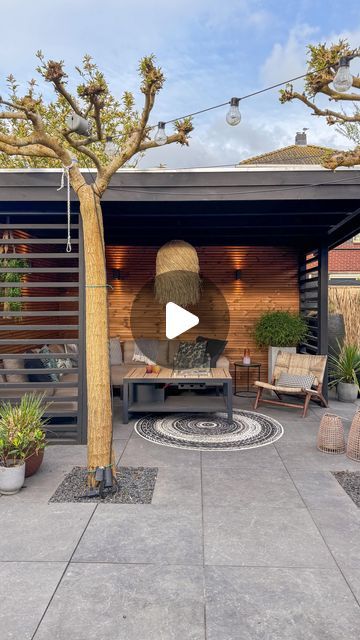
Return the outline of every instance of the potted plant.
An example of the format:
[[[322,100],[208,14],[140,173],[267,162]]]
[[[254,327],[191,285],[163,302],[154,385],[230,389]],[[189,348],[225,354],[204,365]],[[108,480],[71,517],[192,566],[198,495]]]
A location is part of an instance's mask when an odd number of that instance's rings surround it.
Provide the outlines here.
[[[308,329],[306,321],[300,314],[287,311],[266,311],[260,317],[255,326],[254,333],[255,341],[259,347],[268,347],[268,368],[269,382],[272,382],[273,371],[277,355],[279,351],[296,352],[296,348],[306,336]]]
[[[25,394],[19,404],[13,405],[9,402],[0,403],[0,493],[11,494],[18,492],[24,483],[26,462],[32,460],[27,475],[32,475],[40,466],[45,445],[45,434],[42,428],[46,423],[44,415],[48,405],[43,405],[44,395]]]
[[[339,354],[329,354],[330,382],[329,387],[337,386],[338,400],[344,402],[355,402],[358,396],[359,388],[360,364],[360,352],[357,346],[352,344],[344,345],[341,349],[339,343]]]

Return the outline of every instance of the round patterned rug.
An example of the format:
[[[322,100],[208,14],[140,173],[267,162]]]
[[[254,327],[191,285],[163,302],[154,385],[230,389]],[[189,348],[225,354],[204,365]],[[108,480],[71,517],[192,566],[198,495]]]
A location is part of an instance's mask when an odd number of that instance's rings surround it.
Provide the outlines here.
[[[147,440],[161,445],[180,448],[200,450],[239,450],[255,448],[274,443],[283,435],[283,427],[279,422],[265,415],[245,410],[234,410],[232,423],[228,422],[227,414],[218,412],[214,414],[199,414],[180,413],[161,416],[149,415],[139,418],[135,424],[135,430],[139,435]]]

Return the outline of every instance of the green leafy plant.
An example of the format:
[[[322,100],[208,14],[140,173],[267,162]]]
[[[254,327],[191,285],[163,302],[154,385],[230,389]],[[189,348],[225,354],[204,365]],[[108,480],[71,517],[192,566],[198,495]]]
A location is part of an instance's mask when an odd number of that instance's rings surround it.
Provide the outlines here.
[[[255,341],[259,347],[271,346],[280,347],[289,347],[296,346],[305,338],[307,331],[307,323],[299,314],[286,311],[267,311],[260,317],[255,326],[254,333]]]
[[[20,284],[22,282],[24,274],[22,273],[14,272],[14,269],[27,268],[29,267],[29,263],[25,260],[20,258],[4,258],[0,260],[0,268],[6,268],[10,270],[8,272],[0,273],[0,282],[15,282]],[[17,298],[21,297],[21,287],[14,287],[4,288],[0,287],[0,297],[10,297]],[[8,311],[21,311],[22,306],[21,301],[15,300],[13,301],[3,302],[4,315]]]
[[[24,461],[35,453],[37,453],[46,446],[46,436],[43,428],[47,422],[47,420],[44,415],[50,404],[44,403],[44,395],[30,394],[25,394],[22,398],[19,404],[13,405],[9,402],[2,402],[0,405],[0,465],[5,466],[11,466],[15,460],[20,460]]]
[[[339,355],[331,354],[329,356],[329,360],[330,378],[329,387],[335,387],[339,382],[355,384],[359,387],[360,366],[360,352],[357,346],[353,344],[347,344],[342,347],[338,341],[339,351]]]

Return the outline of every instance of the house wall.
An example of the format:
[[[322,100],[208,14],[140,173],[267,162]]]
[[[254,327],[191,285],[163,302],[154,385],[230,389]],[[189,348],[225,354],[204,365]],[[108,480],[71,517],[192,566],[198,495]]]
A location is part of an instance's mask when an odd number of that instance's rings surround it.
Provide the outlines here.
[[[253,361],[262,362],[262,378],[267,380],[267,349],[257,349],[251,334],[255,323],[264,310],[276,310],[280,309],[298,311],[299,307],[298,278],[298,256],[296,251],[290,248],[217,246],[219,247],[198,247],[201,275],[212,281],[221,291],[224,296],[230,312],[230,328],[228,336],[228,343],[225,353],[231,362],[241,359],[245,348],[250,348]],[[119,336],[122,341],[131,338],[130,314],[134,299],[145,283],[154,278],[157,247],[107,246],[106,250],[109,282],[114,286],[109,291],[109,315],[111,336]],[[144,309],[143,324],[143,337],[160,337],[163,324],[157,318],[153,318],[149,309]],[[111,280],[111,269],[122,269],[122,277],[121,281]],[[236,281],[234,271],[241,268],[242,278]],[[206,309],[203,313],[211,313],[211,309]]]

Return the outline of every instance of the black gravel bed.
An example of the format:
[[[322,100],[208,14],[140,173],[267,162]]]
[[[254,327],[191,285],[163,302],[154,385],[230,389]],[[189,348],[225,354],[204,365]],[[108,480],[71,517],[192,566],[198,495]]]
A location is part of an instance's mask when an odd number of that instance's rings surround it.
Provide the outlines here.
[[[147,504],[151,503],[157,477],[158,469],[140,467],[136,468],[128,467],[118,467],[117,474],[118,489],[112,493],[106,491],[104,498],[96,497],[92,498],[85,495],[88,490],[87,483],[87,472],[86,468],[76,466],[67,474],[50,499],[50,502],[61,503],[65,502],[70,503],[78,502],[83,503],[112,503],[135,504]]]
[[[356,472],[348,471],[343,471],[341,472],[333,472],[333,474],[339,483],[345,491],[357,506],[360,507],[360,472],[354,471]]]

